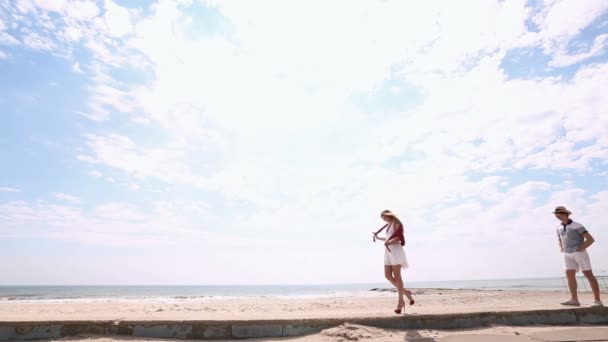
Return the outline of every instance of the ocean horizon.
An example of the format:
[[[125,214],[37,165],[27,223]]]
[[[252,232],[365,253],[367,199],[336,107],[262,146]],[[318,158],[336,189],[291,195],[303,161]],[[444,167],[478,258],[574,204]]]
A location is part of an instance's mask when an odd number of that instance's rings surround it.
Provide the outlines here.
[[[370,283],[336,284],[300,285],[6,285],[0,286],[0,301],[84,301],[91,300],[95,301],[114,300],[160,301],[231,299],[258,297],[262,298],[269,297],[327,297],[376,295],[379,289],[388,289],[392,287],[386,282]],[[405,287],[415,289],[466,289],[489,290],[566,290],[565,283],[562,277],[534,278],[434,281],[407,282]],[[605,288],[607,279],[601,276],[600,282]],[[586,285],[583,281],[579,286],[584,290]]]

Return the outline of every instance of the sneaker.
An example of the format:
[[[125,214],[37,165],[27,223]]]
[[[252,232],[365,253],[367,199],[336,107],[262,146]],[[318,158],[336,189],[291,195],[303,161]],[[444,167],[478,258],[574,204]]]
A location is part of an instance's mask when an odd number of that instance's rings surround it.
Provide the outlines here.
[[[602,307],[604,306],[602,302],[599,300],[594,301],[591,305],[591,307]]]
[[[565,302],[560,303],[561,305],[572,306],[580,306],[580,303],[578,301],[570,300]]]

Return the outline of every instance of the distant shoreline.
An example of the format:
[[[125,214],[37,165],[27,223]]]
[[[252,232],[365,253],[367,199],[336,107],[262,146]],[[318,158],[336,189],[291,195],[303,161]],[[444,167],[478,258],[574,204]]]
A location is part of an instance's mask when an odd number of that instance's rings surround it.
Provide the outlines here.
[[[251,298],[282,298],[287,297],[294,298],[356,296],[364,296],[373,293],[392,292],[390,285],[386,282],[372,283],[313,285],[229,285],[225,286],[209,285],[132,285],[120,286],[93,285],[41,286],[34,285],[18,286],[0,286],[0,302],[13,301],[60,300],[83,300],[100,301],[114,299],[120,299],[132,301],[141,300],[192,300]],[[566,288],[563,278],[548,278],[509,279],[489,280],[451,281],[417,282],[406,282],[405,286],[410,289],[475,290],[483,291],[490,290],[560,291]],[[583,281],[579,285],[583,292],[587,284]]]

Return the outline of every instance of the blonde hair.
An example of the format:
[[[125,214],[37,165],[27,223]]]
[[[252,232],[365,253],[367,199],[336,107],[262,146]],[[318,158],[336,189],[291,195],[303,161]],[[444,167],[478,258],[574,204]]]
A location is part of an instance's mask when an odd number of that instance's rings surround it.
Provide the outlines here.
[[[381,216],[384,217],[391,217],[393,221],[398,223],[399,224],[404,228],[404,226],[400,219],[392,212],[389,210],[384,210],[381,212]]]

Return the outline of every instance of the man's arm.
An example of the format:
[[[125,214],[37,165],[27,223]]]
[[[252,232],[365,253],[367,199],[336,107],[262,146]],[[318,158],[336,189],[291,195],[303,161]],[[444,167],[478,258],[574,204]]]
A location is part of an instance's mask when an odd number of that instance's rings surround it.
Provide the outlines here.
[[[596,241],[594,239],[592,236],[589,232],[585,232],[581,234],[583,235],[584,241],[580,247],[576,250],[580,252],[585,250]]]
[[[560,236],[558,234],[558,241],[560,249],[560,250],[563,254],[564,249],[563,251],[563,247]]]

